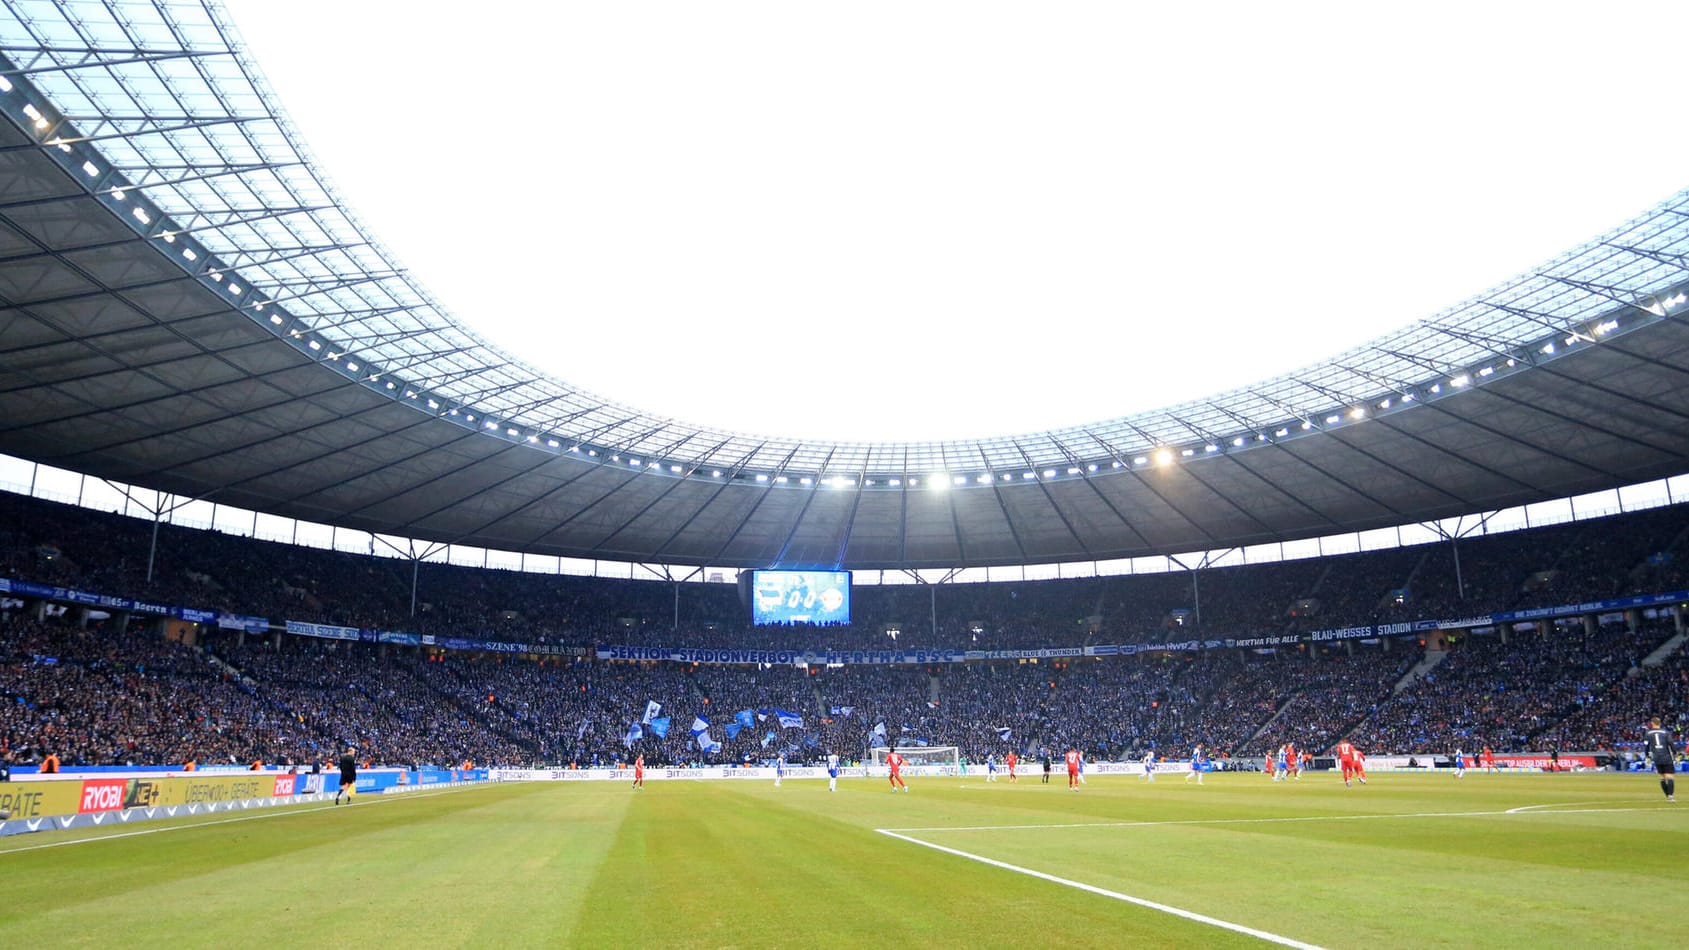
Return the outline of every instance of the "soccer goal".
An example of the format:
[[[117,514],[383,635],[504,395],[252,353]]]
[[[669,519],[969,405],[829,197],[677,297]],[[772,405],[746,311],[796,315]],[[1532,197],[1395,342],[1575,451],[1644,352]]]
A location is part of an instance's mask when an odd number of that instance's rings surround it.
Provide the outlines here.
[[[911,746],[898,748],[898,753],[903,756],[907,766],[919,768],[951,769],[947,772],[938,772],[934,774],[959,774],[960,762],[959,748],[951,746]],[[878,767],[885,767],[886,757],[891,750],[886,747],[875,747],[871,750],[871,765]]]

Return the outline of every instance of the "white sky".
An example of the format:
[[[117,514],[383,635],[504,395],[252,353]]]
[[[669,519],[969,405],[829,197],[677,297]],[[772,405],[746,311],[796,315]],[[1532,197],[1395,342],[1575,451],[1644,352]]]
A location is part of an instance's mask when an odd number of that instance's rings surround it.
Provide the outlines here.
[[[1320,360],[1473,295],[1623,221],[1687,185],[1679,46],[1689,27],[1689,4],[1189,4],[937,2],[529,3],[226,0],[247,44],[342,197],[454,315],[529,362],[624,404],[720,429],[827,439],[916,440],[1006,434],[1098,420],[1231,388]]]

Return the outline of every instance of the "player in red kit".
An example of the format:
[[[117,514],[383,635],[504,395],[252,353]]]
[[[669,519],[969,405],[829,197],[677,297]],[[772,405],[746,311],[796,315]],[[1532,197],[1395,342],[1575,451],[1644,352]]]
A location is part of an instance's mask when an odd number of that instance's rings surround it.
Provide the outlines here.
[[[1070,749],[1066,754],[1066,764],[1068,776],[1068,783],[1070,790],[1077,791],[1079,786],[1080,753],[1075,749]]]
[[[1342,773],[1345,786],[1350,786],[1354,771],[1353,759],[1355,751],[1354,747],[1347,739],[1338,743],[1335,750]]]
[[[636,757],[634,764],[634,777],[633,788],[638,789],[643,788],[644,766],[643,755],[641,754]]]
[[[889,781],[894,792],[900,789],[907,793],[908,789],[905,781],[901,776],[901,769],[904,764],[904,758],[894,750],[888,753],[886,761],[889,771]]]
[[[1287,764],[1287,771],[1292,778],[1299,781],[1301,773],[1301,767],[1298,753],[1293,743],[1287,743],[1285,760]]]
[[[1353,772],[1357,780],[1363,785],[1367,783],[1364,765],[1365,757],[1363,752],[1356,747],[1352,753],[1352,762]]]
[[[1480,763],[1482,768],[1487,774],[1496,771],[1494,753],[1490,747],[1484,746],[1480,758]]]
[[[1014,752],[1011,751],[1007,753],[1005,761],[1009,780],[1012,784],[1017,781],[1016,770],[1016,766],[1018,762],[1018,758]]]
[[[1275,760],[1273,750],[1270,749],[1264,757],[1264,770],[1266,775],[1271,779],[1276,780],[1275,773]]]

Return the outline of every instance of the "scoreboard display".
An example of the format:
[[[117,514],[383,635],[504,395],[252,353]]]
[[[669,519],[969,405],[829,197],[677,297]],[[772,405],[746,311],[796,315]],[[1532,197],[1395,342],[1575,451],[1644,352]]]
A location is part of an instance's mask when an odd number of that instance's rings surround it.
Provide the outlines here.
[[[754,624],[844,624],[850,622],[851,574],[847,571],[760,570],[752,572],[751,592],[752,618]]]

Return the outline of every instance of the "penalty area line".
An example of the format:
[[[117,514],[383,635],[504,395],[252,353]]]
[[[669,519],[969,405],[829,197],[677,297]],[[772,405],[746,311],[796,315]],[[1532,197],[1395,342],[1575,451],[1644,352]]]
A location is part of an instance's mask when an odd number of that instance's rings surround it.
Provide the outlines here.
[[[1323,950],[1318,946],[1266,931],[1092,885],[929,842],[887,829],[875,829],[879,834],[951,855],[1134,905],[1210,926],[1242,934],[1279,945],[1307,950]]]
[[[201,828],[224,824],[301,815],[339,806],[317,803],[277,806],[263,813],[201,822],[193,822],[50,842],[14,848],[0,847],[0,855],[115,840],[125,838]],[[469,788],[483,787],[492,783],[477,784],[442,789],[437,791],[384,796],[366,803],[366,808],[370,805],[432,797]]]

